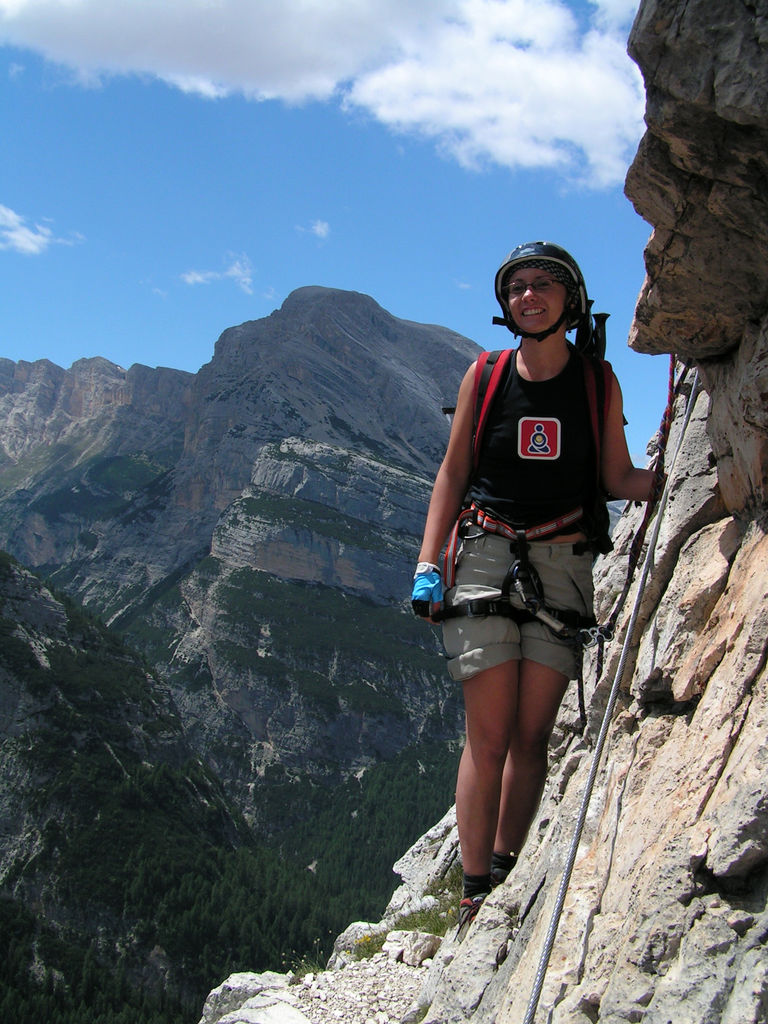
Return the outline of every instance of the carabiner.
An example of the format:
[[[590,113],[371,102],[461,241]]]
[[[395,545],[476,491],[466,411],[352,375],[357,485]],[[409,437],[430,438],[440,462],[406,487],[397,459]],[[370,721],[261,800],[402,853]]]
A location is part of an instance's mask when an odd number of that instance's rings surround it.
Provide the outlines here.
[[[608,626],[596,626],[580,629],[580,642],[585,649],[592,647],[602,642],[607,642],[613,639],[613,630]]]

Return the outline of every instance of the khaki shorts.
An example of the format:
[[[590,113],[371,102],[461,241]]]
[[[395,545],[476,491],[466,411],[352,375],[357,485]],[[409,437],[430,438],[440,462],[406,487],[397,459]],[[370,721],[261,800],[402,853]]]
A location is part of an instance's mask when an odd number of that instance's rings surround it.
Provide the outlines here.
[[[581,649],[556,636],[546,625],[537,621],[519,623],[502,615],[448,618],[443,624],[443,639],[450,676],[457,681],[464,681],[485,670],[511,660],[527,659],[550,667],[572,679],[578,677]],[[549,544],[534,542],[529,545],[529,560],[540,576],[546,605],[554,609],[568,609],[586,616],[593,613],[592,556],[590,552],[574,554],[572,544]],[[510,543],[505,538],[474,528],[464,540],[457,556],[456,586],[445,593],[445,605],[453,606],[478,598],[499,598],[507,570],[516,557],[510,550]]]

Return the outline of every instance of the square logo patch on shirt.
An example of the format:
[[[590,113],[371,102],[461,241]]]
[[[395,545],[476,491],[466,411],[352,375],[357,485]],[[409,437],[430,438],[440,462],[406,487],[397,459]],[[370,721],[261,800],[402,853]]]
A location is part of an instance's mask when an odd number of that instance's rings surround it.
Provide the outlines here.
[[[554,460],[559,458],[561,447],[561,423],[558,418],[550,417],[524,417],[519,420],[518,429],[518,454],[521,459],[535,459]]]

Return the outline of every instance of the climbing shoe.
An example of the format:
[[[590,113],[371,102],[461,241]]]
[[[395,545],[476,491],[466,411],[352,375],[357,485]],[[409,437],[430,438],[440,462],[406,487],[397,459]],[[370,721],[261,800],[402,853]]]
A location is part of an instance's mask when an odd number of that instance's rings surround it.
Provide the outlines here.
[[[474,920],[488,893],[464,898],[460,901],[458,918],[459,922],[456,934],[456,941],[461,942],[465,936],[469,927]]]

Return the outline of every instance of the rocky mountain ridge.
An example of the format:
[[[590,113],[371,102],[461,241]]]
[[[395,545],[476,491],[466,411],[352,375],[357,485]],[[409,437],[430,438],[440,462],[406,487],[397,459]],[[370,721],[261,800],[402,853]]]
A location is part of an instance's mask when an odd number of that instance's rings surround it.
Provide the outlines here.
[[[439,408],[454,398],[460,376],[477,347],[449,330],[397,320],[365,295],[306,286],[295,291],[272,316],[225,331],[216,344],[214,358],[196,374],[136,366],[126,371],[102,359],[80,360],[67,372],[46,361],[0,364],[0,420],[5,425],[0,455],[0,543],[25,564],[52,574],[83,601],[111,618],[122,613],[186,562],[208,548],[219,514],[247,488],[262,447],[293,437],[374,458],[423,478],[430,475],[448,430]],[[143,552],[132,567],[120,564],[131,549]]]
[[[420,742],[453,742],[461,728],[458,701],[434,656],[436,645],[410,616],[402,586],[412,563],[431,477],[449,428],[440,406],[451,402],[477,346],[447,329],[398,320],[365,295],[316,287],[299,288],[271,316],[223,331],[211,361],[195,375],[136,366],[126,370],[99,359],[77,361],[68,372],[49,363],[0,363],[0,492],[0,547],[49,578],[125,634],[169,684],[198,754],[221,774],[249,820],[261,828],[279,827],[280,814],[297,799],[294,782],[340,780]],[[282,797],[252,783],[268,771],[281,777]]]

